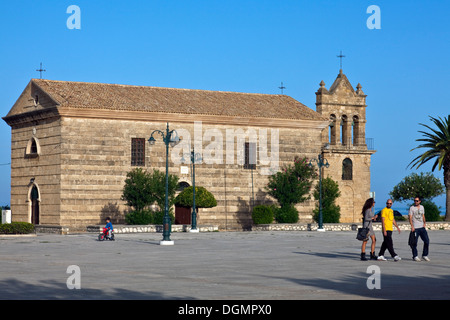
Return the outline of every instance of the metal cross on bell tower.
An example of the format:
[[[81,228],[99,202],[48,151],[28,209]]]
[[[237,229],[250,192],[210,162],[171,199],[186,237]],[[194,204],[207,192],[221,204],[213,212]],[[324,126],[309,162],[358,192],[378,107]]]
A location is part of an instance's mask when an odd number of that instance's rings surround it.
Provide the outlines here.
[[[42,79],[42,72],[45,72],[46,70],[42,68],[42,61],[40,64],[40,69],[36,69],[36,71],[40,72],[40,79]]]
[[[346,56],[344,55],[342,55],[342,51],[340,51],[340,55],[337,55],[338,58],[340,58],[340,70],[342,70],[342,58]]]

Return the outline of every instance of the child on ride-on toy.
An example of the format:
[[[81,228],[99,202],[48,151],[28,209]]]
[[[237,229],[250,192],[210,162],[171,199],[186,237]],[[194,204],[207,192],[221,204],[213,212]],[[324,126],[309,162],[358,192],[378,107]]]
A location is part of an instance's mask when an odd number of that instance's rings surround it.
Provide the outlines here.
[[[98,240],[101,241],[105,240],[106,239],[110,240],[114,240],[113,227],[111,221],[112,220],[108,217],[104,220],[106,220],[106,225],[103,229],[103,232],[98,236]]]
[[[106,224],[105,229],[107,230],[108,238],[111,238],[111,235],[113,231],[113,226],[111,222],[111,220],[108,216],[105,220],[106,220]]]

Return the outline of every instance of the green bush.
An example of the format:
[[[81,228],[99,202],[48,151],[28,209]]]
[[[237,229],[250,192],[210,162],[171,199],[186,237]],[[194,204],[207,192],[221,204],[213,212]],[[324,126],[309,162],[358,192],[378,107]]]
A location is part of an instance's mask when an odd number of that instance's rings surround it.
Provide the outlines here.
[[[296,157],[293,165],[289,164],[282,167],[280,171],[268,177],[269,181],[266,187],[268,194],[277,200],[279,205],[283,207],[293,206],[298,203],[302,203],[310,198],[310,190],[313,184],[313,181],[317,176],[316,170],[314,166],[310,166],[306,158],[301,159]]]
[[[154,216],[152,211],[151,210],[147,210],[143,209],[145,210],[136,211],[132,211],[126,214],[125,216],[125,220],[126,224],[133,225],[143,225],[152,224],[154,220]]]
[[[11,222],[13,223],[5,224],[0,224],[0,234],[26,234],[33,233],[35,230],[34,225],[30,223],[24,222]]]
[[[144,211],[149,206],[155,203],[159,206],[160,210],[164,210],[165,202],[165,173],[155,169],[150,173],[141,168],[137,168],[127,173],[127,176],[123,190],[122,200],[126,201],[126,204],[134,209],[134,211]],[[169,174],[168,181],[168,197],[169,207],[172,207],[179,178],[175,175]]]
[[[333,203],[334,204],[331,204],[326,207],[322,208],[322,222],[325,223],[339,223],[340,217],[340,207]],[[314,218],[313,216],[314,221],[318,222],[319,220],[319,208],[316,208],[313,210],[314,214]]]
[[[279,223],[297,223],[299,219],[299,217],[297,209],[293,206],[283,206],[285,207],[278,208],[276,209],[275,214],[275,220]]]
[[[430,172],[425,173],[421,172],[420,174],[414,173],[404,178],[401,182],[394,186],[393,190],[389,193],[394,201],[405,201],[414,199],[419,194],[424,201],[425,199],[429,200],[445,193],[445,189],[441,182],[439,178],[436,177]]]
[[[425,220],[428,221],[437,221],[441,220],[440,214],[440,210],[438,206],[436,204],[429,200],[425,200],[421,202],[425,210]]]
[[[335,204],[335,200],[341,195],[339,188],[338,183],[329,177],[322,179],[322,223],[339,223],[340,217],[340,207]],[[316,207],[313,211],[313,219],[317,222],[319,222],[319,202],[317,202]],[[319,201],[320,195],[320,186],[317,182],[314,193],[314,198]]]
[[[156,211],[158,212],[154,212],[154,224],[161,225],[163,224],[164,211]],[[169,216],[171,220],[172,225],[173,224],[175,220],[174,214],[170,211],[169,212]]]
[[[217,202],[213,194],[205,188],[200,186],[195,186],[196,200],[196,208],[211,208],[217,206]],[[177,205],[187,207],[193,207],[193,188],[194,187],[190,186],[186,188],[175,198],[174,203]]]
[[[274,218],[274,214],[272,208],[272,206],[264,205],[258,205],[253,208],[252,217],[254,224],[270,224],[273,222]]]

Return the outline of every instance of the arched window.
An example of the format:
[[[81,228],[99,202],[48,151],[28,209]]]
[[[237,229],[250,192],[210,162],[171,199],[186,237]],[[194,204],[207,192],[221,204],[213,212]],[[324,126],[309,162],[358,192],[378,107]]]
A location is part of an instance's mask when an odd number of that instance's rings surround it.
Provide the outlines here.
[[[359,118],[356,114],[352,119],[353,137],[353,145],[355,145],[355,146],[360,144],[360,127]]]
[[[31,147],[30,152],[33,154],[37,154],[37,147],[36,140],[34,139],[32,139]]]
[[[36,157],[40,155],[40,150],[41,152],[39,141],[36,137],[32,137],[28,142],[26,147],[25,154],[26,157]]]
[[[342,180],[352,180],[352,176],[353,166],[351,159],[347,158],[343,160],[342,167]]]
[[[349,137],[348,118],[346,115],[342,115],[341,120],[341,141],[342,145],[349,145],[350,143]]]
[[[177,191],[181,191],[180,192],[184,190],[186,188],[190,186],[188,182],[182,181],[180,182],[179,182],[177,187]]]
[[[329,143],[332,145],[336,145],[337,143],[337,139],[336,137],[337,133],[336,120],[336,116],[333,114],[330,115],[329,135]]]

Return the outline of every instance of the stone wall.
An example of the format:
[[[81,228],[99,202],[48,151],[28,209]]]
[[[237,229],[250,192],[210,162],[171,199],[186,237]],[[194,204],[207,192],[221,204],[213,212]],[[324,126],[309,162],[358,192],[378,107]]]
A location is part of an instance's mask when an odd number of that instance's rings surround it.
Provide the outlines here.
[[[317,231],[318,227],[318,223],[304,223],[300,224],[274,224],[256,225],[252,227],[252,231]],[[361,224],[347,223],[324,223],[322,228],[326,231],[354,231],[356,236],[357,228],[361,227]],[[427,230],[450,230],[450,222],[427,222],[426,225]],[[397,222],[397,223],[401,231],[410,231],[412,226],[407,222]],[[381,231],[382,229],[381,223],[373,223],[373,227],[374,231]]]
[[[324,177],[330,177],[338,183],[341,196],[336,200],[336,204],[340,206],[341,210],[340,222],[344,223],[351,222],[358,222],[361,218],[361,211],[365,202],[370,196],[370,172],[371,154],[360,151],[353,152],[349,149],[347,152],[332,150],[324,152],[324,156],[328,161],[330,166],[324,170]],[[342,180],[343,162],[347,158],[352,161],[352,172],[353,178],[350,180]]]
[[[195,141],[195,151],[203,154],[204,162],[196,164],[196,185],[204,187],[214,194],[218,203],[216,208],[200,209],[198,223],[209,225],[218,225],[220,230],[233,230],[251,227],[252,197],[255,205],[273,202],[265,193],[269,170],[278,171],[279,167],[271,167],[274,161],[258,159],[256,170],[245,169],[242,162],[243,156],[240,146],[245,142],[253,141],[254,133],[256,137],[254,141],[259,145],[267,144],[268,154],[270,158],[272,135],[279,144],[279,166],[293,162],[296,156],[311,158],[316,157],[320,150],[320,129],[308,128],[266,128],[253,126],[243,127],[242,126],[183,123],[170,123],[170,129],[176,129],[182,139],[182,143],[170,150],[169,173],[178,175],[180,179],[192,185],[190,165],[181,163],[181,158],[190,152],[189,145]],[[116,206],[119,213],[115,220],[116,224],[123,221],[123,212],[128,209],[121,200],[126,173],[134,168],[131,164],[131,138],[149,138],[153,130],[165,131],[166,123],[154,121],[153,122],[78,118],[62,118],[61,125],[61,224],[82,229],[87,225],[102,223],[106,215],[105,208]],[[156,141],[155,146],[145,145],[145,170],[158,169],[165,172],[165,147],[160,135],[155,135]],[[315,205],[312,200],[298,206],[301,221],[311,221],[312,210]],[[237,138],[239,132],[243,134],[243,140]],[[181,171],[182,166],[187,171]]]
[[[11,131],[11,203],[12,217],[13,221],[18,221],[31,222],[31,208],[30,193],[33,186],[37,187],[39,192],[40,224],[60,225],[60,159],[61,145],[60,120],[54,117],[36,119],[34,122],[31,116],[28,122],[16,124]],[[26,149],[32,138],[35,139],[38,149],[38,154],[27,154]]]
[[[114,225],[114,234],[139,233],[163,233],[163,225]],[[197,225],[199,232],[215,232],[219,231],[218,226],[212,225]],[[172,225],[172,229],[171,232],[190,232],[191,229],[191,225]],[[101,233],[104,226],[93,225],[86,227],[86,231],[89,232]]]

